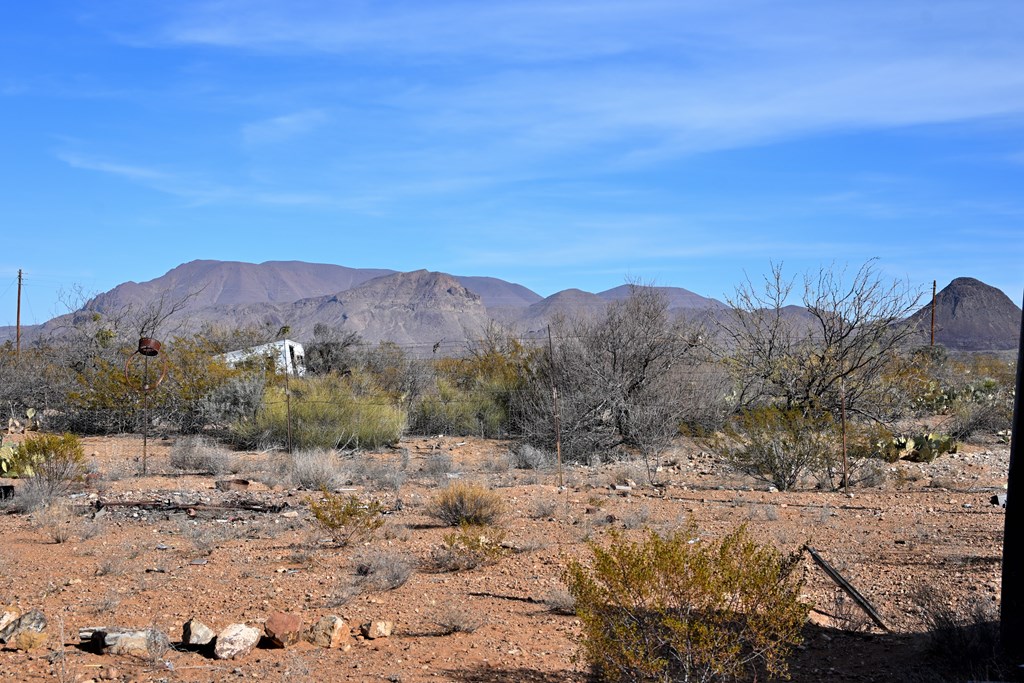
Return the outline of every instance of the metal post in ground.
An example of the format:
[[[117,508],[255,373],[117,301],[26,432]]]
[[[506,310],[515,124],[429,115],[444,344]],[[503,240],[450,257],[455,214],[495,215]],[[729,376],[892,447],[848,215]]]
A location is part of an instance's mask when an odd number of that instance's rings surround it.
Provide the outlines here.
[[[1022,378],[1024,371],[1024,318],[1022,318],[1018,354],[1009,468],[1004,529],[1002,576],[1002,596],[1000,616],[1000,635],[1003,651],[1013,664],[1024,664],[1024,463],[1022,423],[1024,416],[1021,406]]]

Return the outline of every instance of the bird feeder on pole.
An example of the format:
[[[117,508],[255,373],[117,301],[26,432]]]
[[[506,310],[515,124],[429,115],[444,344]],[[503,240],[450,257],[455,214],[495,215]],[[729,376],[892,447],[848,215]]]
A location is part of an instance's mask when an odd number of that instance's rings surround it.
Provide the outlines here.
[[[155,381],[151,383],[149,363],[150,359],[158,356],[162,345],[158,340],[148,337],[140,337],[137,349],[126,359],[124,371],[126,383],[140,394],[143,406],[143,440],[142,469],[143,475],[147,474],[147,455],[149,425],[148,410],[148,399],[149,393],[157,388],[166,378],[168,370],[166,356],[163,357],[160,372]],[[142,375],[133,378],[131,368],[141,355],[143,362]]]

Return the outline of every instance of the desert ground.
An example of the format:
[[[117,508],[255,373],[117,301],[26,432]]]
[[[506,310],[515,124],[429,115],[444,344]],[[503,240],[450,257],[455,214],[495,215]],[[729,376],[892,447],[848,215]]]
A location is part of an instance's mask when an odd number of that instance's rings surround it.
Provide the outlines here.
[[[662,459],[661,488],[650,487],[638,462],[563,467],[561,490],[558,469],[525,470],[509,467],[507,442],[458,437],[407,438],[395,449],[338,456],[352,494],[381,502],[389,512],[373,538],[339,548],[313,523],[308,502],[318,492],[296,489],[282,473],[283,453],[229,452],[226,471],[217,475],[184,472],[169,463],[174,437],[149,439],[145,476],[141,474],[142,439],[135,436],[83,438],[91,472],[85,487],[69,496],[67,512],[0,513],[0,608],[41,609],[49,621],[45,645],[31,651],[0,650],[0,681],[424,681],[535,682],[587,680],[586,666],[574,659],[581,629],[566,605],[562,572],[569,558],[588,558],[587,542],[607,543],[612,529],[637,539],[649,528],[666,532],[693,522],[700,537],[715,538],[744,523],[755,538],[788,553],[810,544],[875,606],[889,632],[877,628],[804,553],[803,598],[812,609],[802,642],[790,661],[792,681],[927,681],[939,678],[920,604],[921,589],[929,589],[957,612],[998,607],[1004,511],[989,500],[1005,490],[1009,447],[994,438],[978,440],[930,463],[887,464],[883,482],[850,493],[804,490],[781,492],[733,472],[697,444],[683,439]],[[505,503],[503,553],[492,565],[445,572],[433,558],[449,530],[424,513],[427,502],[454,479],[493,487]],[[260,628],[269,614],[291,612],[308,624],[330,614],[342,617],[355,634],[345,647],[329,650],[304,641],[285,648],[259,647],[241,659],[221,660],[180,646],[183,622],[195,616],[216,631],[236,622]],[[171,648],[151,659],[101,654],[79,645],[78,629],[96,627],[156,628],[170,636]],[[356,574],[358,560],[372,554],[409,567],[408,581],[393,590],[376,589]],[[393,622],[391,637],[368,639],[358,635],[360,624],[377,620]],[[248,479],[245,489],[219,491],[217,480]]]

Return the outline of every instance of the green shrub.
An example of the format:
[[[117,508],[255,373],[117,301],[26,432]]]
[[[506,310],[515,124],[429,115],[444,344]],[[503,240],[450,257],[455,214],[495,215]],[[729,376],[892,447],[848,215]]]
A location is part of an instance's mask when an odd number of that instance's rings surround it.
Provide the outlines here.
[[[290,381],[291,400],[290,405],[293,447],[309,449],[318,448],[376,448],[397,443],[405,429],[406,421],[405,411],[381,391],[355,377],[324,376]],[[288,439],[288,402],[282,385],[267,389],[262,408],[255,421],[236,425],[236,432],[243,442],[251,446],[261,443],[285,444]]]
[[[565,579],[583,629],[581,655],[601,679],[619,681],[706,681],[735,678],[745,674],[756,680],[762,671],[769,676],[786,676],[788,652],[801,641],[800,633],[808,609],[798,601],[800,585],[792,576],[796,563],[783,557],[776,549],[756,544],[741,526],[719,542],[693,540],[697,529],[692,526],[665,539],[652,532],[643,542],[633,543],[612,532],[609,550],[591,544],[593,559],[590,568],[574,560],[566,570]]]
[[[347,546],[355,542],[371,538],[384,523],[382,515],[383,507],[378,501],[365,502],[354,496],[344,496],[323,491],[321,500],[310,500],[310,509],[318,525],[333,535],[334,542],[341,546]]]
[[[806,475],[820,472],[832,461],[838,440],[833,422],[827,414],[822,416],[806,415],[797,409],[786,410],[772,405],[747,411],[737,417],[718,444],[718,449],[723,452],[730,465],[742,472],[773,485],[781,491],[791,489]]]
[[[410,428],[412,432],[419,434],[475,435],[483,437],[500,437],[507,432],[508,413],[499,395],[485,387],[478,387],[467,390],[452,386],[442,379],[437,379],[437,392],[423,397],[414,408]]]
[[[503,506],[499,495],[481,486],[459,482],[452,484],[437,494],[428,505],[427,514],[437,519],[448,526],[475,525],[493,525],[503,514]]]
[[[68,433],[60,434],[51,434],[37,433],[29,436],[18,446],[14,460],[16,471],[23,476],[31,476],[42,490],[53,495],[60,494],[74,483],[83,479],[86,473],[86,467],[83,447],[77,436]]]

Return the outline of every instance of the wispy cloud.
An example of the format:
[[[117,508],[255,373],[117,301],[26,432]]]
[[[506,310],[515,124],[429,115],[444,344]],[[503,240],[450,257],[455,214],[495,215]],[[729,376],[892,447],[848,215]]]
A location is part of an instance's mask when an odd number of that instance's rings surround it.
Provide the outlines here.
[[[58,152],[57,158],[75,168],[101,172],[137,181],[164,181],[172,179],[169,175],[163,172],[150,168],[107,161],[65,152]]]
[[[307,134],[328,122],[329,118],[326,112],[321,109],[309,109],[247,124],[241,129],[244,142],[249,145],[275,144],[289,141],[293,138]]]

